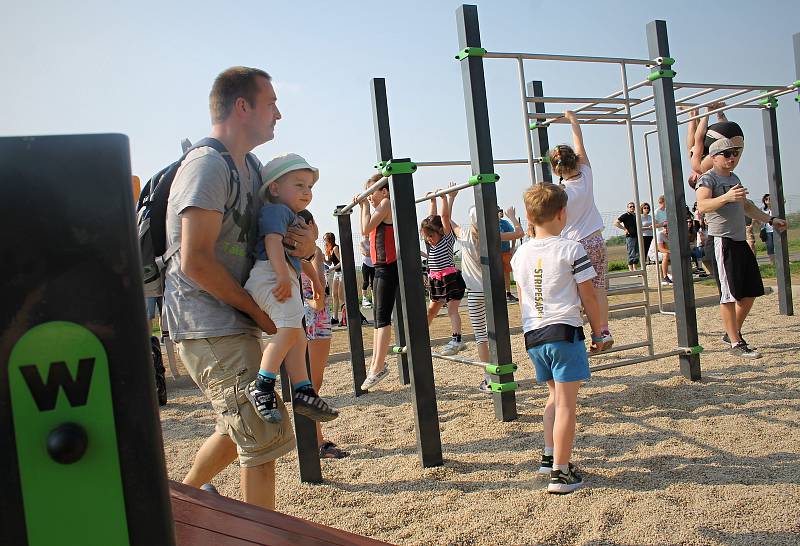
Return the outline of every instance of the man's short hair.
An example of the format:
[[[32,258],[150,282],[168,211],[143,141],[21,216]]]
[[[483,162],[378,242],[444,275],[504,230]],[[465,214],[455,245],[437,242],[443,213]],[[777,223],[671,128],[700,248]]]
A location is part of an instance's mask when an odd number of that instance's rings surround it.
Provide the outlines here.
[[[568,196],[564,189],[559,184],[543,183],[537,183],[529,188],[523,195],[523,200],[526,208],[527,216],[534,225],[540,225],[553,219],[561,210],[567,206]]]
[[[220,123],[226,120],[230,115],[236,100],[241,97],[252,107],[259,92],[259,77],[271,82],[271,76],[261,69],[239,66],[229,68],[218,75],[214,81],[209,98],[209,103],[212,123]]]

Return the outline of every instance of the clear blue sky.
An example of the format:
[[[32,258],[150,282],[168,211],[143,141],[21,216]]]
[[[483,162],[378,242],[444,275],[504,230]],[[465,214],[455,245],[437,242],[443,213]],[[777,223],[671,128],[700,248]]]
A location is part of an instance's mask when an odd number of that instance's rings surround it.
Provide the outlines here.
[[[133,171],[144,180],[180,155],[180,138],[200,139],[209,129],[207,98],[213,77],[226,67],[240,64],[264,68],[274,76],[284,120],[278,123],[275,140],[255,150],[263,161],[286,151],[301,153],[322,170],[311,208],[324,230],[333,228],[332,205],[345,202],[360,189],[375,159],[369,88],[370,77],[387,77],[395,156],[424,160],[469,159],[460,68],[453,56],[458,47],[455,14],[457,1],[399,2],[244,1],[230,2],[62,2],[33,0],[6,10],[0,23],[4,54],[0,58],[2,135],[120,132],[130,136]],[[483,43],[490,51],[516,51],[647,58],[645,24],[654,19],[666,19],[678,80],[727,83],[786,84],[796,79],[791,35],[800,31],[800,3],[791,1],[709,3],[696,2],[580,2],[496,1],[478,3]],[[587,148],[595,169],[596,199],[601,212],[621,212],[632,195],[625,128],[586,127]],[[525,157],[515,61],[487,60],[486,69],[495,158]],[[602,96],[620,88],[618,67],[527,61],[527,78],[543,80],[547,95]],[[767,189],[761,116],[758,110],[740,110],[729,115],[744,127],[748,146],[738,172],[757,200]],[[778,109],[785,187],[794,208],[800,208],[798,141],[800,136],[800,112],[789,96]],[[525,167],[498,167],[500,204],[521,206],[520,194],[528,184]],[[467,168],[421,172],[414,180],[419,194],[469,176]],[[473,196],[465,191],[457,200],[455,219],[463,219]],[[645,187],[641,129],[636,129],[640,182]],[[551,144],[568,141],[566,129],[556,126],[550,133]],[[645,68],[629,68],[630,82],[643,80]]]

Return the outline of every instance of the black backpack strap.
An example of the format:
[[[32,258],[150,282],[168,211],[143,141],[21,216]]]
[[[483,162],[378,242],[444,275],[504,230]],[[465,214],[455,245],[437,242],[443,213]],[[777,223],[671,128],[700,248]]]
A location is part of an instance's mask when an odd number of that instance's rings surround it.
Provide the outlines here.
[[[194,149],[202,147],[209,147],[217,151],[223,158],[226,162],[231,173],[229,181],[229,200],[226,204],[225,213],[226,217],[230,210],[236,208],[240,200],[241,192],[241,176],[230,153],[224,145],[218,140],[210,137],[206,137],[194,144],[187,152],[187,154]]]

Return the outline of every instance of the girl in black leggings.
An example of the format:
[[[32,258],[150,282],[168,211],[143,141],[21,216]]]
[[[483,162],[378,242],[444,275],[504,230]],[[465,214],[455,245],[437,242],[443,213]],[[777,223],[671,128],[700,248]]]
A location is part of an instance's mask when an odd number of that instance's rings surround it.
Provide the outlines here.
[[[387,376],[389,371],[385,361],[391,337],[391,318],[399,281],[396,260],[392,214],[388,186],[384,186],[359,203],[362,233],[370,239],[370,255],[376,272],[373,283],[374,333],[372,358],[367,377],[361,387],[364,390],[368,390]],[[381,179],[381,175],[376,174],[367,181],[367,188]]]

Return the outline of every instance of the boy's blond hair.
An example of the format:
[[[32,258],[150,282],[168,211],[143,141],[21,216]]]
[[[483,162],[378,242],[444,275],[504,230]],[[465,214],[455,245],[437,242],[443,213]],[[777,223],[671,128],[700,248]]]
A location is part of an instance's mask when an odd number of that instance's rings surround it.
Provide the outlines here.
[[[568,196],[564,190],[560,185],[549,183],[537,183],[524,192],[523,199],[525,205],[527,216],[533,225],[540,225],[553,219],[561,210],[567,206]]]

